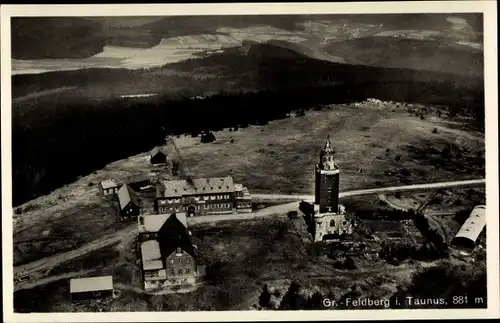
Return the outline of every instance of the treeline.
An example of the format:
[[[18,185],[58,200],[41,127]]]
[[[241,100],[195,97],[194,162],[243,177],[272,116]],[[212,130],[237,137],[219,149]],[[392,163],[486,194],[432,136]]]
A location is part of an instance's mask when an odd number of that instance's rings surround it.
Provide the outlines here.
[[[278,305],[272,300],[273,296],[277,299],[281,296],[278,290],[271,293],[267,285],[264,285],[263,289],[259,298],[259,307],[265,310],[274,309],[283,310],[301,310],[305,309],[314,310],[325,308],[323,301],[325,297],[318,291],[308,297],[301,294],[301,286],[297,282],[293,281],[281,299]]]
[[[253,125],[264,125],[273,120],[284,118],[292,111],[304,112],[316,106],[347,103],[361,101],[371,97],[383,100],[430,103],[435,96],[448,98],[449,102],[458,107],[463,103],[460,97],[483,95],[476,91],[466,88],[458,88],[452,83],[410,81],[404,82],[381,82],[380,74],[389,73],[384,72],[354,80],[347,71],[334,77],[338,80],[341,75],[350,75],[351,81],[334,82],[333,77],[317,72],[315,77],[303,76],[304,83],[298,78],[304,74],[304,69],[292,68],[290,73],[278,76],[266,70],[270,66],[260,61],[260,77],[251,81],[260,80],[253,86],[272,89],[264,91],[221,92],[215,95],[193,99],[166,94],[142,100],[132,99],[119,99],[99,101],[77,96],[60,95],[55,99],[47,97],[13,105],[12,157],[13,161],[13,202],[15,206],[71,182],[78,176],[85,175],[111,162],[145,151],[163,142],[166,134],[192,134]],[[360,66],[354,70],[362,71]],[[294,81],[288,83],[287,78]]]
[[[392,300],[399,299],[399,302],[393,302],[394,308],[416,308],[410,303],[416,299],[427,301],[428,305],[427,308],[487,308],[487,295],[486,268],[484,264],[473,263],[463,264],[452,264],[448,262],[442,262],[441,264],[425,269],[414,276],[410,285],[406,288],[401,288],[393,295]],[[440,299],[444,300],[444,302],[435,302]],[[410,296],[414,300],[409,300]]]
[[[486,269],[484,265],[467,264],[455,265],[443,262],[437,266],[427,268],[415,274],[409,286],[398,287],[397,291],[384,301],[379,304],[361,304],[356,306],[357,309],[389,309],[407,308],[411,309],[418,308],[487,308],[486,281]],[[353,309],[352,300],[359,299],[380,299],[380,297],[369,297],[375,294],[373,290],[362,289],[359,285],[355,284],[345,294],[337,295],[331,292],[325,293],[317,291],[308,296],[303,293],[301,285],[293,280],[282,297],[278,290],[271,291],[265,284],[259,297],[260,310],[302,310]],[[350,298],[350,302],[345,301]]]
[[[428,243],[419,244],[413,241],[393,241],[387,242],[383,241],[379,253],[379,257],[389,262],[398,262],[410,259],[425,261],[435,260],[443,258],[444,249],[438,247],[434,244]]]

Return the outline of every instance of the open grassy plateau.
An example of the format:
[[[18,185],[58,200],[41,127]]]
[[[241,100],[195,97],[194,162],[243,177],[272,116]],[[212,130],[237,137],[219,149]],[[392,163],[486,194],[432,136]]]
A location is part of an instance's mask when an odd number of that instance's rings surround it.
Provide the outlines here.
[[[415,108],[392,104],[382,105],[375,102],[367,102],[360,104],[326,106],[320,111],[310,111],[304,116],[293,115],[288,118],[271,122],[264,126],[251,126],[233,131],[226,129],[216,133],[217,141],[202,144],[197,137],[183,136],[175,139],[183,155],[184,162],[194,176],[225,176],[232,170],[235,180],[248,186],[251,192],[312,194],[314,182],[314,166],[325,137],[330,134],[336,150],[336,157],[342,172],[340,185],[342,191],[383,186],[476,178],[484,176],[484,141],[481,133],[457,129],[458,122],[452,123],[430,113],[423,119],[407,111]],[[15,264],[21,264],[86,243],[119,229],[127,227],[127,223],[118,222],[118,209],[116,200],[99,197],[97,183],[106,178],[114,178],[119,181],[155,170],[149,163],[147,152],[109,164],[104,168],[18,207],[14,219]],[[172,177],[169,168],[159,168],[166,178]],[[152,200],[143,204],[147,208],[152,208]],[[166,145],[167,150],[175,156],[174,152]]]
[[[366,241],[372,245],[373,255],[357,259],[357,270],[346,270],[324,255],[319,263],[311,260],[317,257],[295,233],[282,234],[284,214],[277,214],[276,218],[251,222],[234,221],[212,227],[207,224],[198,224],[192,231],[200,250],[206,256],[212,278],[209,284],[189,294],[156,296],[144,295],[140,290],[140,270],[133,251],[134,235],[130,233],[135,224],[118,221],[116,200],[100,197],[96,185],[100,180],[111,177],[120,181],[155,170],[149,163],[149,154],[145,152],[110,164],[59,189],[19,206],[14,217],[14,259],[16,266],[87,245],[104,238],[120,237],[112,246],[55,265],[47,275],[54,280],[16,293],[18,311],[75,311],[87,309],[117,311],[129,308],[136,310],[259,309],[259,296],[265,283],[273,292],[271,307],[279,308],[283,297],[292,281],[300,285],[305,304],[315,291],[340,298],[352,290],[365,296],[376,291],[387,297],[397,292],[397,286],[410,286],[415,273],[424,272],[426,264],[422,261],[395,263],[378,257],[380,242]],[[175,139],[187,166],[195,176],[210,176],[227,175],[231,169],[236,181],[245,183],[252,192],[271,193],[313,193],[314,165],[326,135],[330,134],[336,150],[337,161],[341,168],[341,191],[372,187],[484,177],[484,142],[482,132],[465,129],[466,120],[450,120],[435,108],[393,103],[382,103],[372,100],[353,104],[331,105],[302,113],[291,113],[289,117],[260,126],[254,125],[236,130],[227,128],[216,132],[216,141],[202,144],[198,138],[187,135]],[[105,304],[70,304],[67,300],[67,281],[65,273],[72,275],[110,273],[116,277],[121,294],[117,299]],[[380,240],[407,240],[419,244],[426,240],[414,226],[396,221],[363,220]],[[349,212],[381,207],[379,196],[344,200]],[[450,199],[461,200],[451,212],[470,208],[470,191],[459,190],[440,201],[445,203]],[[147,209],[152,207],[151,194],[143,194],[143,204]],[[384,199],[398,205],[406,196],[388,197]],[[461,222],[443,225],[456,234]],[[169,167],[162,167],[158,170],[167,178],[172,177]],[[481,272],[479,267],[473,270],[470,264],[461,262],[457,266],[469,266],[465,272]],[[411,197],[422,203],[430,194],[424,191],[421,196]],[[442,210],[445,206],[438,207],[436,200],[427,207]],[[165,145],[169,155],[175,156],[171,146]],[[457,273],[439,272],[446,277]],[[353,277],[360,283],[352,286]],[[420,109],[427,111],[422,119]],[[332,286],[333,290],[326,290],[323,286]],[[33,303],[25,303],[26,299],[33,299]]]
[[[193,221],[189,229],[207,265],[207,283],[194,291],[165,295],[148,295],[141,290],[141,274],[135,247],[134,222],[119,221],[117,199],[100,196],[98,182],[112,178],[119,182],[144,178],[154,171],[166,179],[173,179],[172,166],[180,157],[165,137],[174,139],[183,163],[194,177],[233,175],[234,181],[246,185],[253,194],[314,194],[314,167],[326,136],[330,135],[340,172],[340,191],[402,185],[483,178],[485,161],[484,130],[484,100],[481,49],[454,44],[435,53],[444,62],[450,55],[463,62],[461,71],[454,73],[446,66],[441,70],[428,60],[422,69],[405,68],[425,56],[411,50],[418,41],[392,41],[393,34],[382,30],[355,41],[347,39],[326,45],[324,55],[350,57],[343,60],[324,59],[303,50],[314,46],[306,42],[293,45],[277,41],[260,43],[249,41],[171,64],[144,69],[94,68],[14,75],[12,99],[13,227],[15,277],[31,270],[39,273],[15,293],[15,309],[21,312],[66,311],[304,309],[324,308],[318,300],[327,297],[340,303],[337,309],[347,308],[344,300],[361,296],[391,299],[391,307],[397,306],[393,298],[451,296],[475,289],[484,294],[485,270],[480,253],[465,261],[452,249],[447,257],[424,257],[430,238],[406,218],[390,219],[394,214],[426,206],[422,212],[447,243],[451,239],[474,204],[484,203],[484,188],[458,189],[353,197],[341,201],[359,223],[352,241],[345,246],[311,244],[302,228],[280,211],[259,219],[212,222]],[[68,278],[89,274],[113,274],[119,297],[101,302],[68,302]],[[359,51],[363,46],[376,43],[401,46],[402,60],[371,61]],[[151,166],[148,151],[157,145],[164,147],[169,159],[166,166]],[[145,214],[152,211],[153,191],[139,192]],[[254,199],[254,210],[271,206],[284,201]],[[211,130],[216,140],[201,143],[200,133]],[[415,250],[413,257],[400,257],[397,250],[407,248]],[[322,30],[323,24],[303,23],[310,30]],[[129,98],[121,95],[146,93],[153,96]],[[160,46],[170,46],[159,34],[155,37]],[[125,39],[117,40],[117,46],[132,45]],[[437,283],[430,287],[421,283],[430,278]],[[434,41],[427,39],[424,52],[430,50]],[[231,30],[233,39],[244,37]],[[201,41],[211,37],[192,36]],[[30,53],[18,53],[20,60]]]

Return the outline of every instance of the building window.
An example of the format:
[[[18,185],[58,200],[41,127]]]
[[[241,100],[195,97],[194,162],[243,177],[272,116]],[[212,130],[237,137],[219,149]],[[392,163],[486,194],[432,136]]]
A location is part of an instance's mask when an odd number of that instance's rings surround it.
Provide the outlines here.
[[[330,222],[330,227],[334,227],[335,226],[335,222],[336,221],[332,220]]]
[[[207,209],[210,207],[207,205],[205,205],[204,208]]]
[[[159,276],[159,272],[157,271],[147,271],[146,270],[145,275],[148,278],[157,277]]]
[[[176,251],[177,255],[178,254],[182,253],[182,249],[181,248],[177,248]]]
[[[190,269],[188,268],[186,268],[185,271],[186,274],[189,274],[190,273]]]
[[[139,221],[140,225],[144,225],[144,218],[143,217],[139,217]]]

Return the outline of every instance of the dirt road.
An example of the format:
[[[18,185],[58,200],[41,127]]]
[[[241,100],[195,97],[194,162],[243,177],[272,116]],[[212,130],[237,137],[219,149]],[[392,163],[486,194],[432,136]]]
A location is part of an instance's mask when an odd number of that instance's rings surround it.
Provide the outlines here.
[[[40,286],[52,283],[60,280],[73,278],[74,277],[79,277],[90,273],[94,271],[94,269],[90,269],[86,270],[74,272],[71,272],[53,276],[48,277],[30,282],[27,282],[16,284],[15,283],[14,290],[15,291],[26,289],[31,289]]]
[[[125,238],[137,233],[137,224],[133,223],[128,227],[108,236],[90,243],[80,248],[48,257],[20,266],[14,267],[14,276],[17,278],[31,275],[25,282],[17,284],[16,289],[23,288],[22,286],[33,284],[32,280],[37,280],[48,274],[46,271],[49,270],[57,265],[119,242]],[[297,210],[298,206],[298,202],[290,202],[285,204],[272,206],[250,213],[218,215],[204,216],[188,218],[188,224],[193,225],[203,223],[214,223],[219,221],[236,220],[243,220],[269,216],[284,217],[287,212]],[[406,190],[417,190],[476,185],[485,183],[484,178],[475,180],[434,183],[372,189],[352,191],[340,193],[340,197],[373,194],[385,192],[394,192]],[[310,200],[313,196],[299,195],[268,195],[256,194],[255,198],[282,199],[288,199],[292,198]]]
[[[114,234],[92,242],[77,249],[62,253],[57,254],[53,256],[44,258],[21,266],[14,267],[14,272],[15,276],[22,276],[31,274],[34,272],[39,272],[53,267],[64,262],[81,256],[93,251],[98,250],[119,242],[126,237],[132,234],[137,234],[137,224],[131,224],[130,226],[115,233]]]
[[[403,186],[397,186],[349,191],[339,193],[339,197],[349,197],[353,196],[377,194],[382,193],[395,192],[419,190],[434,189],[447,188],[465,186],[484,185],[486,181],[483,179],[475,179],[473,180],[456,181],[420,184],[415,184]],[[279,199],[288,200],[293,199],[311,201],[314,199],[314,195],[295,195],[273,194],[252,194],[253,197],[257,199],[268,200],[281,200]]]

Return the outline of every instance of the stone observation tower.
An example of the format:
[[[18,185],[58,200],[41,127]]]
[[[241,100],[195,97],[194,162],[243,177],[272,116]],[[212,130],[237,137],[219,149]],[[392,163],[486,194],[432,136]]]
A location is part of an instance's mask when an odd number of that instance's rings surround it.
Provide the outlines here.
[[[308,230],[315,241],[336,240],[352,233],[353,229],[352,222],[347,219],[344,206],[339,204],[339,179],[340,171],[338,166],[335,162],[334,156],[335,152],[332,146],[329,135],[324,146],[319,155],[319,162],[315,168],[315,198],[314,203],[302,202],[299,205],[299,211],[301,211],[308,226]]]
[[[340,172],[338,166],[335,162],[334,155],[335,151],[332,147],[329,135],[324,146],[320,153],[320,159],[318,164],[316,164],[315,191],[315,204],[319,205],[319,213],[333,212],[337,213],[339,206],[339,174]]]

